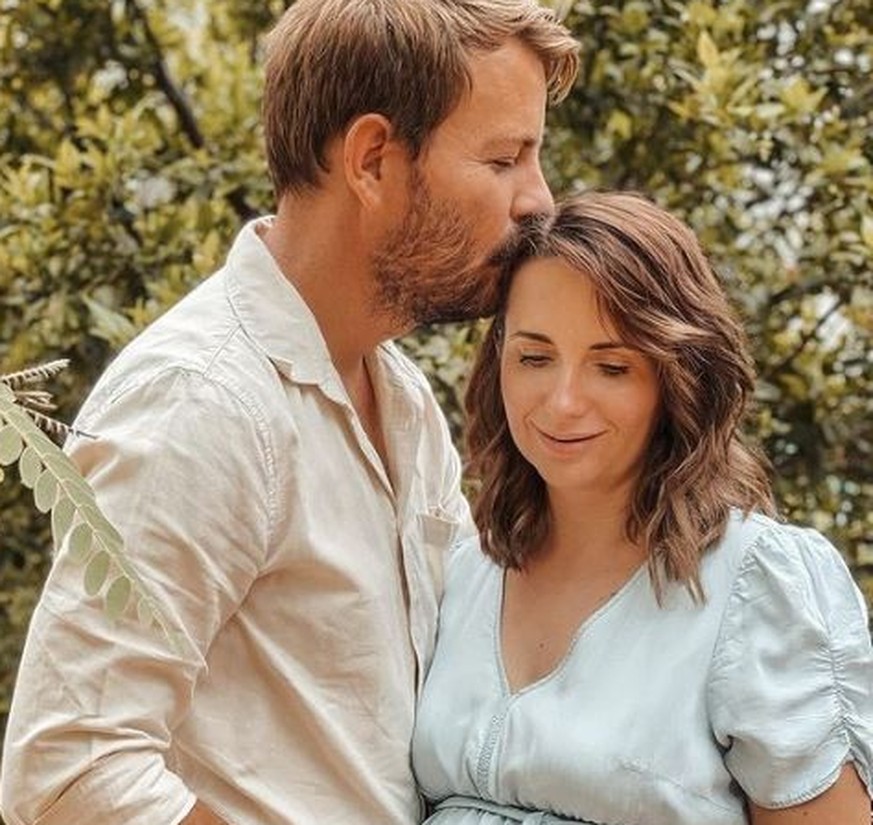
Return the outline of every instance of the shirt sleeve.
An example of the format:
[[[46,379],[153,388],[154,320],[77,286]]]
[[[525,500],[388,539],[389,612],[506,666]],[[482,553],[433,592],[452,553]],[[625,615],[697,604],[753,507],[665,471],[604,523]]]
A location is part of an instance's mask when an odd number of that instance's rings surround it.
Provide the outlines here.
[[[742,563],[728,602],[713,662],[708,698],[714,733],[725,750],[725,764],[748,796],[761,807],[782,808],[808,801],[822,793],[836,780],[844,763],[853,762],[870,793],[873,758],[873,660],[865,603],[838,551],[815,531],[777,525],[760,535]]]
[[[266,555],[272,508],[268,452],[255,414],[235,393],[197,373],[177,369],[126,392],[78,424],[98,439],[76,438],[69,451],[94,488],[100,507],[125,538],[125,553],[180,637],[176,648],[156,628],[143,626],[130,610],[115,622],[106,615],[101,599],[85,595],[82,566],[74,563],[65,548],[58,554],[31,622],[14,694],[2,762],[1,810],[9,825],[69,825],[85,817],[90,825],[176,825],[195,803],[195,796],[168,764],[172,732],[188,710],[197,680],[205,672],[211,642],[245,597]]]

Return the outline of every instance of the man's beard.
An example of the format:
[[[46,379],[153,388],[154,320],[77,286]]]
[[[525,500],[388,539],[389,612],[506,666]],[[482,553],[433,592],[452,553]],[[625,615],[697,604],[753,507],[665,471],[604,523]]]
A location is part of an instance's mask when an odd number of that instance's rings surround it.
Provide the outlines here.
[[[410,206],[400,226],[392,232],[372,259],[376,285],[376,309],[394,318],[401,327],[470,320],[493,315],[497,308],[501,277],[515,258],[524,241],[541,223],[535,215],[519,223],[510,237],[498,245],[483,263],[475,264],[477,256],[469,226],[446,202],[435,202],[418,169],[414,169],[410,185]]]

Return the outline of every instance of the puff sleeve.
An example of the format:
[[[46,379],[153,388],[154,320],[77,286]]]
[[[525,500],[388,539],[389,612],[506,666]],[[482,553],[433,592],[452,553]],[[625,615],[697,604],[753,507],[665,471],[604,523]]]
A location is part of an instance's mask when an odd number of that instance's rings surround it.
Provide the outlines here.
[[[834,782],[845,763],[853,761],[870,794],[873,762],[873,657],[865,603],[839,553],[818,532],[776,524],[758,537],[741,562],[725,611],[712,663],[707,697],[714,734],[723,749],[726,766],[750,799],[762,807],[779,808],[799,804],[818,796]]]

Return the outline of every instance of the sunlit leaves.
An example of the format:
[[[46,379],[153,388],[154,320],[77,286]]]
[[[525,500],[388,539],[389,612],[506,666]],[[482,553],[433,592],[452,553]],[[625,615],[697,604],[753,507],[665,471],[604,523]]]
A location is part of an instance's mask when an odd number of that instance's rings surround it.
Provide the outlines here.
[[[745,320],[761,377],[752,428],[774,461],[777,493],[786,517],[824,526],[862,577],[862,564],[873,575],[873,536],[869,514],[873,508],[873,292],[873,55],[870,51],[873,11],[863,0],[815,4],[792,0],[757,5],[735,1],[646,2],[649,24],[630,43],[622,16],[610,4],[576,3],[568,20],[583,43],[584,78],[565,105],[551,113],[546,163],[554,188],[617,187],[641,189],[688,220],[706,244]]]
[[[870,48],[873,14],[868,0],[815,3],[787,0],[756,4],[741,0],[629,0],[621,3],[551,0],[582,42],[583,76],[569,100],[551,113],[543,163],[556,191],[596,186],[642,189],[689,221],[703,238],[743,315],[762,377],[753,427],[775,461],[778,494],[787,516],[827,526],[850,560],[873,565],[873,411],[871,405],[873,206],[873,69]],[[146,21],[135,19],[126,0],[65,0],[52,15],[43,3],[15,3],[0,20],[0,365],[9,370],[61,355],[72,357],[76,372],[63,378],[60,417],[68,421],[116,349],[219,266],[242,219],[229,201],[238,190],[257,211],[272,211],[257,117],[261,90],[260,37],[285,6],[284,0],[215,0],[206,7],[196,1],[145,3]],[[121,546],[95,514],[69,463],[47,453],[26,470],[34,489],[12,502],[25,445],[16,433],[0,426],[4,543],[16,557],[10,577],[40,545],[40,517],[29,521],[37,486],[43,505],[52,497],[39,472],[50,468],[60,487],[51,515],[56,541],[86,568],[94,554]],[[405,342],[430,376],[459,439],[462,425],[460,398],[478,328],[445,327],[420,331]],[[154,75],[155,48],[144,34],[149,23],[166,65],[186,97],[206,145],[195,149]],[[120,616],[155,617],[135,587]],[[99,595],[105,599],[122,574],[111,568]],[[821,329],[817,320],[837,302],[839,306]],[[112,610],[123,601],[118,584]]]
[[[861,228],[860,235],[863,242],[873,255],[873,215],[868,214],[864,214],[861,219]]]
[[[823,100],[828,91],[827,88],[812,89],[807,79],[801,76],[796,76],[789,79],[780,91],[780,98],[789,111],[801,116],[809,116],[819,111]]]

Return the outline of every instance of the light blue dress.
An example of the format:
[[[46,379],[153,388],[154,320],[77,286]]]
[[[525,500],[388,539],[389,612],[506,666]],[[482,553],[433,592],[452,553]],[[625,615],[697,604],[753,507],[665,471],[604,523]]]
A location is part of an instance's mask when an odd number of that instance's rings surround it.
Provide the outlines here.
[[[745,796],[766,807],[785,807],[809,800],[828,788],[846,762],[853,761],[869,792],[873,759],[873,656],[864,602],[839,554],[820,534],[754,516],[733,515],[721,545],[702,559],[702,576],[707,602],[696,606],[681,586],[668,586],[664,608],[657,605],[646,568],[640,569],[610,601],[581,625],[563,661],[547,676],[515,693],[510,692],[502,665],[499,640],[503,574],[471,541],[457,548],[450,563],[436,652],[422,696],[413,745],[414,769],[424,794],[439,806],[427,825],[500,825],[517,821],[529,823],[588,822],[603,825],[745,825]]]

